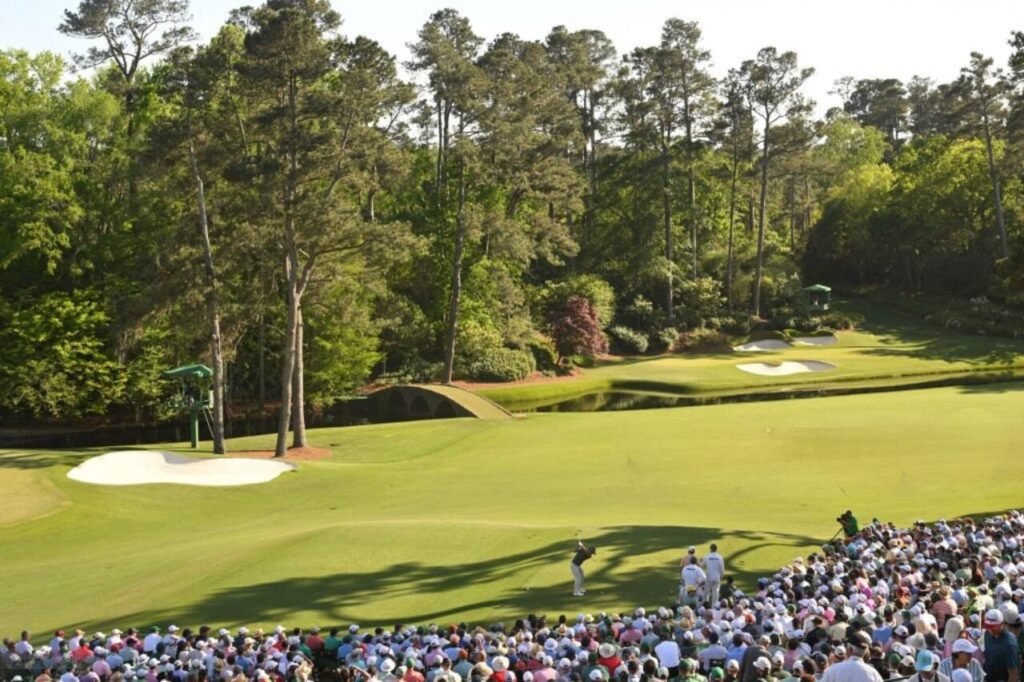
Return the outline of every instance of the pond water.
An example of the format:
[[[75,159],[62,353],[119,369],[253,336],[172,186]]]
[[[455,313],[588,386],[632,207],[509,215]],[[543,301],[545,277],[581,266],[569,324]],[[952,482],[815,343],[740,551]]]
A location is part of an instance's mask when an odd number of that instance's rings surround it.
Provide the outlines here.
[[[591,393],[552,403],[512,410],[518,412],[590,412],[668,408],[700,404],[709,400],[690,397],[654,395],[643,393],[620,391],[608,391]]]
[[[971,373],[932,377],[923,377],[918,381],[891,384],[879,383],[834,385],[830,386],[794,385],[776,389],[754,390],[745,393],[705,394],[678,396],[622,390],[599,391],[550,402],[504,404],[505,408],[516,413],[564,412],[595,412],[673,408],[730,403],[756,402],[901,391],[950,386],[962,386],[965,392],[984,391],[1024,390],[1020,376],[1013,372],[995,373]]]

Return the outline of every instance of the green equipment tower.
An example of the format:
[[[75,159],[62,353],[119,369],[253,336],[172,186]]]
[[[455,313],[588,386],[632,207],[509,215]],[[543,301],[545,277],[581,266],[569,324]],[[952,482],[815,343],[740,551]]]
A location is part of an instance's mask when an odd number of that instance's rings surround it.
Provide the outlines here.
[[[164,372],[165,376],[179,380],[180,390],[173,403],[174,407],[180,411],[188,412],[190,421],[190,441],[192,449],[197,449],[199,440],[199,417],[213,406],[213,393],[211,385],[213,373],[210,368],[202,364],[192,364],[175,368]]]

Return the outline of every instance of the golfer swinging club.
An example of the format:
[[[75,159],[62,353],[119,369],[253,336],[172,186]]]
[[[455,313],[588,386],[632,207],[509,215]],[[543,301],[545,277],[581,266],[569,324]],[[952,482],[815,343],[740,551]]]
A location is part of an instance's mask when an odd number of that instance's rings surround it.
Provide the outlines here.
[[[574,580],[574,587],[573,596],[583,596],[585,592],[584,582],[585,578],[582,566],[583,562],[592,557],[596,552],[596,547],[588,547],[578,538],[576,550],[570,564],[572,573]]]

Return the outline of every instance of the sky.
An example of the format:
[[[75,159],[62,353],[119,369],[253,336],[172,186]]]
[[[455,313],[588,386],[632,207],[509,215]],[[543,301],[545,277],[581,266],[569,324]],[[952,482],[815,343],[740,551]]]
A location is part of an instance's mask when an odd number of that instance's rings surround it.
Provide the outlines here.
[[[831,92],[835,79],[846,76],[865,78],[895,77],[905,81],[917,74],[943,83],[956,78],[972,51],[981,51],[1004,67],[1010,50],[1007,43],[1011,30],[1024,30],[1024,0],[858,0],[850,3],[825,0],[331,0],[343,19],[342,32],[348,36],[364,35],[374,39],[402,60],[408,59],[407,43],[415,41],[417,31],[434,11],[450,6],[469,18],[477,34],[489,39],[503,32],[513,32],[526,39],[543,40],[553,26],[564,25],[571,30],[594,29],[604,31],[622,54],[636,47],[657,44],[663,22],[671,16],[700,23],[705,47],[712,53],[712,73],[719,77],[766,46],[797,52],[801,66],[813,66],[817,71],[805,86],[805,93],[817,102],[819,114],[840,102]],[[0,0],[0,6],[7,10],[0,26],[0,44],[4,49],[49,50],[65,55],[85,47],[88,42],[65,37],[56,30],[65,8],[77,6],[78,0]],[[191,0],[194,27],[205,40],[214,34],[233,8],[259,0]]]

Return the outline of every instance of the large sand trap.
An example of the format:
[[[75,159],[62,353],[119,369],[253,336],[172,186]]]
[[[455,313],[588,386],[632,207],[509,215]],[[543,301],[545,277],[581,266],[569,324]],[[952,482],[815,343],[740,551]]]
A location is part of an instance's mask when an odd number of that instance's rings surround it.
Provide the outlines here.
[[[769,351],[790,348],[790,344],[785,341],[774,339],[765,339],[763,340],[753,341],[742,344],[733,348],[736,351]]]
[[[118,486],[162,483],[213,487],[249,485],[271,481],[283,472],[295,470],[294,465],[283,462],[241,458],[227,459],[196,459],[160,451],[131,450],[110,452],[87,460],[69,472],[68,477],[77,481],[94,484]]]
[[[838,343],[838,338],[834,335],[826,335],[828,336],[806,337],[797,337],[793,339],[794,345],[802,345],[821,346],[834,345]]]
[[[780,363],[746,363],[736,365],[737,369],[749,373],[762,376],[782,376],[810,372],[821,372],[835,369],[835,365],[830,363],[817,361],[785,361]]]

